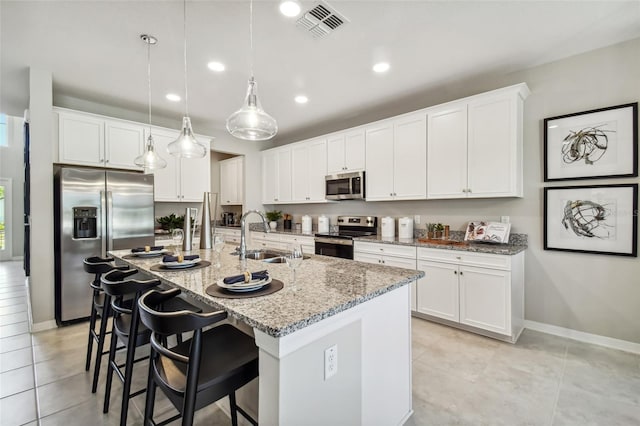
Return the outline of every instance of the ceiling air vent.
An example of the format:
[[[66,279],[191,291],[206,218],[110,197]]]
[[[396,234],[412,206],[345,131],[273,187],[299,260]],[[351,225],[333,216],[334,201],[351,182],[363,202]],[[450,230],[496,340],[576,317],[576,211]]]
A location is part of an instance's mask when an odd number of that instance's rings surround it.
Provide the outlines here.
[[[297,25],[310,33],[315,38],[322,38],[336,30],[350,21],[325,2],[320,2],[301,16],[297,21]]]

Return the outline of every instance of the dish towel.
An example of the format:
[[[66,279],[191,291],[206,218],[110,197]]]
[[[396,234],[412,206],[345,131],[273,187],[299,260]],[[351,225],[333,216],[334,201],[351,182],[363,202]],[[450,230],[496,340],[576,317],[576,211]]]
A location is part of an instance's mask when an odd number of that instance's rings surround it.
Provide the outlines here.
[[[133,253],[145,252],[147,248],[143,247],[138,247],[136,248],[132,248],[131,251]],[[149,251],[154,251],[163,250],[164,248],[164,246],[151,246],[150,248],[149,246]]]
[[[178,256],[165,255],[164,257],[163,255],[163,263],[177,262],[179,258]],[[185,255],[184,257],[183,255],[183,260],[187,261],[190,260],[194,260],[199,258],[199,255]]]
[[[223,281],[226,284],[232,284],[244,282],[249,282],[252,280],[261,280],[268,279],[269,275],[267,270],[260,271],[251,273],[247,271],[242,275],[236,275],[224,278]]]

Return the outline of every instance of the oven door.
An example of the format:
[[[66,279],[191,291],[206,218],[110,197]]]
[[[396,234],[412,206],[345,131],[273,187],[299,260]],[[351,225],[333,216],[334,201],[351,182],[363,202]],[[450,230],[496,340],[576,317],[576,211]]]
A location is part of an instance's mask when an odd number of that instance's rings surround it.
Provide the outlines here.
[[[353,260],[353,240],[349,239],[339,239],[316,237],[315,240],[315,254],[341,258]]]

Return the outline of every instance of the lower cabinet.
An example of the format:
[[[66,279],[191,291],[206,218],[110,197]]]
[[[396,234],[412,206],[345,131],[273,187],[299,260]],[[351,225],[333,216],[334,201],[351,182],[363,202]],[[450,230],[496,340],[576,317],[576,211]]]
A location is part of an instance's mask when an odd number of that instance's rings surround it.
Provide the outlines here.
[[[240,243],[241,233],[240,229],[218,228],[218,226],[215,230],[215,232],[224,235],[226,244],[227,243],[234,243],[238,244]]]
[[[313,254],[315,244],[314,237],[295,234],[285,234],[274,232],[267,233],[259,231],[251,231],[251,242],[252,248],[268,248],[280,250],[287,250],[291,243],[298,243],[302,245],[303,254]]]
[[[524,252],[511,256],[422,248],[417,248],[417,269],[425,271],[425,276],[417,282],[417,303],[416,312],[505,336],[511,341],[515,341],[523,329],[524,317]]]
[[[374,243],[354,241],[354,260],[369,263],[374,263],[383,264],[389,266],[411,269],[416,269],[416,247],[381,243]],[[414,281],[411,285],[411,307],[412,311],[416,311],[416,284]]]

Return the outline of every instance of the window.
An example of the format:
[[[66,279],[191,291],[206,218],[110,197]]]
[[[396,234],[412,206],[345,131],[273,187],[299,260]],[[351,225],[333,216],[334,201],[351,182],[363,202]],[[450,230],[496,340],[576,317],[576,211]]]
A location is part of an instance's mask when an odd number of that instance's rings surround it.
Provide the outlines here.
[[[8,145],[7,119],[7,118],[6,114],[0,114],[0,147],[7,147]]]

